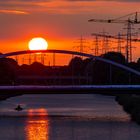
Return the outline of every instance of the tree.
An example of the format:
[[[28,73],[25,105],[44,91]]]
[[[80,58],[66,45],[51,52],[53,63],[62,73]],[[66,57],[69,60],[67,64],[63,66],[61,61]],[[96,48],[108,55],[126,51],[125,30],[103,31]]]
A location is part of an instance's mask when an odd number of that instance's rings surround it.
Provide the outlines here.
[[[118,63],[125,64],[126,62],[125,56],[120,53],[116,52],[109,52],[107,53],[102,55],[103,58],[111,60]]]
[[[69,66],[70,69],[72,74],[77,75],[81,75],[83,72],[84,71],[83,66],[83,61],[81,57],[74,57],[70,62],[68,66]]]
[[[88,65],[89,69],[88,67],[88,72],[90,72],[89,75],[91,75],[93,83],[94,84],[124,84],[128,82],[128,73],[125,71],[117,67],[112,65],[95,59],[94,61],[90,62],[90,65]],[[100,56],[101,57],[118,63],[125,64],[126,64],[126,62],[125,58],[121,53],[113,52],[109,52]]]
[[[0,61],[0,84],[9,84],[7,85],[12,84],[14,84],[16,79],[18,70],[18,66],[17,62],[13,59],[9,58],[1,58]]]

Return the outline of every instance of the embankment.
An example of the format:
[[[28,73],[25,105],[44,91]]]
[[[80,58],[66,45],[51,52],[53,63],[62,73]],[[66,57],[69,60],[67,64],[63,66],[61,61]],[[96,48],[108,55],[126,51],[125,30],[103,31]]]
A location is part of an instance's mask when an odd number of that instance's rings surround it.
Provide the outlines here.
[[[0,97],[0,101],[5,100],[11,97],[22,95],[23,94],[18,94],[14,93],[16,94],[3,93],[3,95],[1,92]]]
[[[124,110],[125,111],[129,114],[130,114],[132,120],[139,124],[140,124],[140,96],[138,95],[119,95],[121,96],[116,96],[116,100],[121,106],[122,104],[122,106]]]

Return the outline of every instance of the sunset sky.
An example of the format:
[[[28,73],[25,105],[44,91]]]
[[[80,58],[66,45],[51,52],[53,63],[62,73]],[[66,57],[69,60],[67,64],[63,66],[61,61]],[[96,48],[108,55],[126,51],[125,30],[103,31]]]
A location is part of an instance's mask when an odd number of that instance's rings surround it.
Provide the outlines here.
[[[49,45],[49,49],[68,49],[72,50],[74,45],[74,41],[78,39],[81,35],[85,37],[88,41],[92,40],[91,33],[94,32],[101,32],[104,30],[111,34],[116,35],[120,31],[125,32],[123,24],[116,24],[94,23],[89,23],[88,20],[92,18],[100,19],[104,19],[115,18],[135,12],[139,11],[140,5],[140,0],[103,0],[105,1],[97,0],[0,0],[0,40],[1,52],[5,52],[28,49],[28,43],[31,38],[36,37],[44,37],[48,41]],[[140,53],[139,49],[134,49],[134,59],[140,56]],[[137,47],[140,47],[137,42]]]

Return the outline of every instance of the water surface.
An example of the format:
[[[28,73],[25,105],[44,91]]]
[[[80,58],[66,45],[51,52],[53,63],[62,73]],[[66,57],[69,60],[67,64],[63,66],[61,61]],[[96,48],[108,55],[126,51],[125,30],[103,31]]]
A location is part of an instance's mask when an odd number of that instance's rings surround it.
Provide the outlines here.
[[[115,102],[114,97],[109,96],[97,95],[90,95],[92,94],[82,95],[79,94],[75,95],[69,95],[71,94],[65,95],[61,94],[57,95],[53,94],[54,95],[24,95],[16,97],[13,97],[5,101],[0,102],[0,130],[1,134],[0,136],[0,140],[132,140],[136,140],[140,139],[140,126],[130,121],[129,115],[124,112],[121,107]],[[13,109],[20,103],[25,110],[19,112]]]

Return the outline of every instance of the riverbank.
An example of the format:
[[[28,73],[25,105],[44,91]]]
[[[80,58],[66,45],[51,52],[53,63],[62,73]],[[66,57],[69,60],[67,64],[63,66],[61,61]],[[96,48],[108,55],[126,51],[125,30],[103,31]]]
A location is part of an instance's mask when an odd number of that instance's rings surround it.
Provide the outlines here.
[[[1,92],[0,97],[0,101],[2,101],[8,99],[8,98],[18,96],[23,94],[19,94],[11,93],[13,94],[6,93],[2,94]]]
[[[130,114],[132,121],[134,121],[140,125],[140,96],[136,95],[119,95],[121,96],[116,96],[116,101],[123,107],[124,111],[128,113],[129,114]]]

